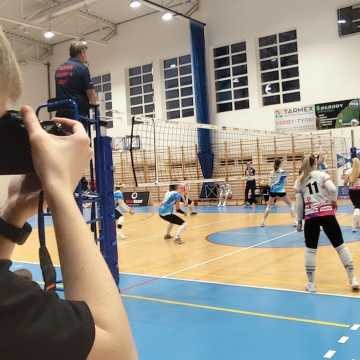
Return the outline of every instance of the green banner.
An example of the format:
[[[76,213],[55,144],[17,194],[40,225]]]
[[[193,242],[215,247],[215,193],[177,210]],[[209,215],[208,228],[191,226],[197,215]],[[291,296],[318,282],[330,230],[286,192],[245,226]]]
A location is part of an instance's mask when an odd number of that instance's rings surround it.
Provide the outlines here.
[[[360,99],[352,99],[350,100],[346,100],[326,103],[316,104],[315,107],[316,122],[316,126],[318,130],[327,129],[331,129],[345,127],[349,127],[353,125],[355,120],[358,122],[360,121]]]

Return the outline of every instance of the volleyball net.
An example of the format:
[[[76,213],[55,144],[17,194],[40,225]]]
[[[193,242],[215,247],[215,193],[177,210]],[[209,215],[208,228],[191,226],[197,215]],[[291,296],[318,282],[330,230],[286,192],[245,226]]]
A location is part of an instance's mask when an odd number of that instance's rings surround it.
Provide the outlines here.
[[[143,189],[151,192],[153,200],[160,200],[170,184],[187,183],[193,198],[200,199],[204,184],[218,184],[224,182],[229,183],[233,191],[234,198],[242,201],[246,179],[244,175],[247,162],[251,162],[256,171],[256,177],[259,185],[267,183],[275,159],[280,157],[283,161],[282,167],[289,173],[288,182],[288,191],[292,192],[293,184],[297,176],[303,157],[310,153],[325,154],[329,172],[336,182],[337,176],[337,154],[348,152],[348,146],[345,138],[336,136],[330,131],[291,134],[267,131],[253,130],[192,123],[184,121],[170,121],[141,117],[133,117],[130,134],[124,137],[113,154],[115,167],[115,184],[124,184],[127,189]],[[199,153],[200,149],[199,139],[201,132],[206,132],[210,141],[211,150],[213,157],[212,175],[209,179],[204,177]]]

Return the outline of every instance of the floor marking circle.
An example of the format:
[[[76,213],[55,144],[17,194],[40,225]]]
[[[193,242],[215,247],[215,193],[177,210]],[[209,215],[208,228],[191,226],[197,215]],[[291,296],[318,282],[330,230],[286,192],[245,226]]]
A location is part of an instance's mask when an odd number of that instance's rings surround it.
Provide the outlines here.
[[[248,247],[260,242],[261,240],[280,236],[291,229],[295,229],[290,225],[272,225],[261,228],[257,226],[251,227],[237,228],[218,232],[208,235],[207,239],[211,242],[220,245],[224,245],[245,248],[243,247]],[[258,246],[258,248],[304,248],[304,232],[293,232],[288,236],[284,236],[275,242],[268,243],[266,242]],[[355,242],[360,240],[360,232],[353,233],[351,226],[341,226],[345,243]],[[319,246],[329,246],[331,245],[324,232],[321,230],[319,242]]]

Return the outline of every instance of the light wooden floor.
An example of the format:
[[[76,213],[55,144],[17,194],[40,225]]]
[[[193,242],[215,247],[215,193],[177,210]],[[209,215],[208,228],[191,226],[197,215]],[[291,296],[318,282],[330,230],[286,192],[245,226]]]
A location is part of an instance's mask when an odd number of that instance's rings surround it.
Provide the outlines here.
[[[219,245],[208,242],[206,238],[210,233],[242,227],[257,226],[262,218],[262,214],[233,214],[229,213],[203,214],[188,218],[189,226],[183,238],[186,242],[183,246],[176,245],[172,242],[163,240],[165,224],[156,214],[137,214],[126,218],[125,232],[128,240],[119,241],[120,271],[125,272],[211,281],[255,286],[303,290],[306,279],[303,266],[303,249],[297,248],[268,248],[248,249]],[[317,281],[318,291],[328,293],[351,294],[343,268],[334,249],[330,246],[319,247],[317,266]],[[38,262],[38,246],[36,230],[25,246],[16,248],[14,260]],[[354,259],[357,274],[360,278],[360,242],[349,243]],[[291,219],[288,214],[270,214],[268,224],[291,224]],[[48,227],[48,244],[55,263],[59,263],[56,248],[53,229]],[[351,215],[338,214],[340,224],[351,225]]]

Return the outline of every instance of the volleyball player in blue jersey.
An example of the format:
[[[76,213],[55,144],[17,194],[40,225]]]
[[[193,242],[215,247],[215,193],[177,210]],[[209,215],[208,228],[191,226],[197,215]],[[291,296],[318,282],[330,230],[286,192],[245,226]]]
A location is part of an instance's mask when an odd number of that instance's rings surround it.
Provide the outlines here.
[[[287,181],[288,173],[280,167],[282,162],[278,157],[274,162],[274,169],[270,175],[270,195],[269,201],[265,210],[263,222],[260,224],[261,228],[265,226],[265,222],[268,216],[271,206],[274,204],[275,200],[281,199],[288,205],[290,209],[290,213],[293,218],[295,217],[291,201],[287,195],[286,190],[286,185]]]
[[[176,233],[174,242],[177,244],[183,244],[181,237],[181,235],[186,228],[187,224],[183,219],[174,213],[175,209],[174,208],[183,200],[186,190],[184,185],[176,185],[175,190],[171,190],[166,193],[162,202],[159,208],[159,216],[168,223],[164,239],[168,240],[173,238],[171,235],[171,231],[174,225],[178,225],[179,226]],[[172,189],[172,186],[169,188]]]

